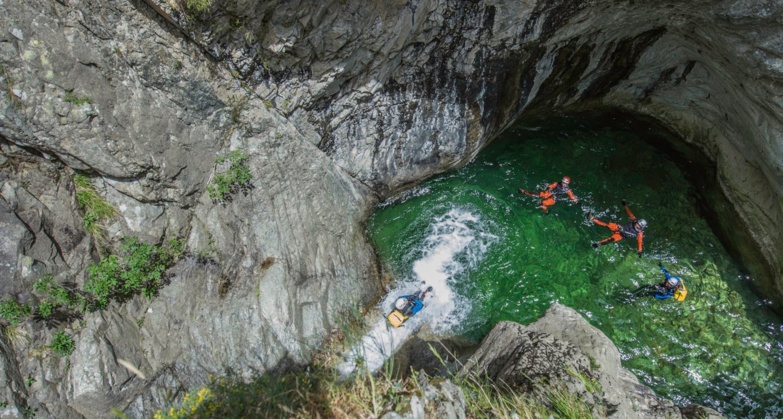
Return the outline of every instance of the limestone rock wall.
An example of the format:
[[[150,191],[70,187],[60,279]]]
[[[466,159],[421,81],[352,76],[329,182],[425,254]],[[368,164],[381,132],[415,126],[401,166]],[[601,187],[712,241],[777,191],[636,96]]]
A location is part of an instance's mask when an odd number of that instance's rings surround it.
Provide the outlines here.
[[[130,234],[152,242],[184,236],[193,255],[174,266],[172,282],[151,303],[142,298],[66,328],[78,338],[70,367],[42,351],[52,331],[33,323],[22,326],[29,337],[6,345],[17,359],[5,363],[4,377],[46,376],[28,389],[23,402],[53,416],[102,416],[114,406],[138,416],[166,403],[166,395],[196,385],[210,372],[223,370],[264,371],[288,362],[305,362],[344,309],[357,302],[367,302],[380,291],[375,257],[364,235],[363,222],[377,198],[469,161],[494,136],[520,116],[589,109],[622,109],[651,116],[705,150],[718,166],[718,180],[769,263],[778,297],[783,283],[783,233],[782,129],[780,104],[781,6],[773,2],[688,0],[647,3],[603,0],[588,1],[430,0],[381,2],[335,1],[219,1],[202,12],[189,11],[181,1],[105,0],[5,1],[0,19],[0,186],[0,204],[2,290],[25,300],[32,281],[45,272],[78,284],[85,280],[84,268],[97,257],[92,239],[84,232],[71,181],[74,170],[92,176],[96,189],[121,212],[109,229],[111,241]],[[248,153],[254,188],[223,206],[211,202],[204,189],[215,171],[215,157],[235,148]],[[116,359],[130,361],[146,374],[145,380],[129,375]]]

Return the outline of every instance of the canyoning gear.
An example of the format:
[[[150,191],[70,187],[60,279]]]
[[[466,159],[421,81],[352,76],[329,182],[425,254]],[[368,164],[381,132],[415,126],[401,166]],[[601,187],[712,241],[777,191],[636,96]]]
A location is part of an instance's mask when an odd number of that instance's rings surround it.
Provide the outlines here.
[[[538,197],[542,199],[540,207],[543,211],[547,211],[548,207],[554,205],[556,201],[567,197],[575,203],[578,203],[578,199],[567,185],[570,183],[570,177],[566,176],[559,182],[548,184],[546,189],[537,193],[532,193],[520,188],[519,192],[529,196]]]
[[[399,327],[410,317],[416,314],[424,307],[423,302],[424,299],[429,292],[432,292],[433,288],[431,286],[424,290],[421,290],[411,295],[400,296],[395,302],[394,309],[387,317],[387,319],[392,326]]]
[[[387,319],[392,326],[396,328],[401,326],[407,318],[407,317],[402,314],[403,313],[398,310],[393,310],[387,317]]]
[[[687,296],[687,292],[688,292],[685,286],[684,282],[680,281],[680,285],[674,293],[673,296],[676,301],[683,301],[685,300]]]
[[[673,297],[678,301],[683,301],[687,295],[687,291],[681,278],[670,274],[663,265],[659,263],[658,265],[665,277],[665,280],[661,283],[654,286],[654,291],[648,293],[657,299],[665,300]]]
[[[637,220],[627,205],[624,199],[622,203],[630,219],[629,223],[621,225],[613,222],[606,223],[594,217],[588,219],[598,225],[608,228],[612,232],[611,236],[598,242],[598,246],[601,246],[613,242],[617,242],[625,238],[637,238],[637,252],[640,258],[643,251],[643,231],[647,226],[647,221],[642,219]]]
[[[407,307],[408,303],[408,299],[404,298],[398,298],[395,303],[395,307],[399,310],[403,310]]]

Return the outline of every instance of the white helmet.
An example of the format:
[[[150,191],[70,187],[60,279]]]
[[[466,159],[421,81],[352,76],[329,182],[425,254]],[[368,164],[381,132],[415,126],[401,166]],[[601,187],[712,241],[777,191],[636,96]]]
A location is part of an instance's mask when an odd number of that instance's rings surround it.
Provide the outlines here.
[[[678,285],[680,281],[680,278],[675,276],[671,276],[668,280],[668,284],[673,287]]]
[[[403,297],[399,298],[398,298],[395,303],[395,307],[399,310],[404,310],[408,303],[408,299]]]
[[[642,230],[646,229],[647,225],[648,225],[647,221],[643,219],[639,219],[637,222],[640,229]]]

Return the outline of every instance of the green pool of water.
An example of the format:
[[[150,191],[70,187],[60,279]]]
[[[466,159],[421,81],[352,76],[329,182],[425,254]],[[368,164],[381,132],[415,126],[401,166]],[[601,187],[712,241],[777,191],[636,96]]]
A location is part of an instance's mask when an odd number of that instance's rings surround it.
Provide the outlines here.
[[[457,253],[449,284],[463,304],[459,323],[448,332],[480,339],[499,321],[510,320],[526,324],[540,317],[554,300],[577,310],[612,339],[623,355],[624,365],[660,395],[683,405],[693,402],[713,407],[730,417],[783,417],[783,351],[781,322],[747,286],[748,277],[737,260],[733,260],[696,209],[692,187],[674,163],[630,130],[586,126],[574,120],[559,120],[541,127],[515,125],[464,168],[435,178],[380,205],[367,227],[384,263],[399,279],[412,277],[412,264],[424,254],[430,225],[455,209],[476,216],[481,221],[472,224],[481,251]],[[589,244],[611,235],[607,229],[585,221],[589,210],[605,221],[628,222],[619,201],[626,199],[635,215],[648,221],[643,258],[637,257],[635,241],[627,239],[595,250]],[[662,281],[658,261],[683,278],[690,294],[684,302],[633,297],[630,292],[640,286]],[[569,175],[580,205],[558,202],[546,216],[537,208],[538,200],[517,194],[517,188],[536,189]]]

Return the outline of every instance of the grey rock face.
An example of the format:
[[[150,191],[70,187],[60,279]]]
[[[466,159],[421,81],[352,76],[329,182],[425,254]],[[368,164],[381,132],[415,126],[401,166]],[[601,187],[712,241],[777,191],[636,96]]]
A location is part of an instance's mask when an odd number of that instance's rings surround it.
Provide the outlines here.
[[[678,418],[684,415],[671,401],[657,397],[650,388],[640,383],[633,374],[621,366],[619,352],[612,342],[601,332],[592,326],[575,311],[559,304],[553,304],[539,320],[527,326],[511,322],[499,322],[484,340],[479,348],[464,366],[460,374],[475,374],[529,393],[546,401],[546,392],[561,385],[592,407],[594,415],[598,417],[631,418]],[[586,383],[594,380],[598,385],[588,387]],[[692,405],[687,412],[702,408]],[[705,412],[717,413],[711,409],[703,408]]]
[[[379,291],[377,266],[361,225],[376,198],[314,146],[313,133],[302,131],[235,82],[227,72],[141,3],[91,1],[75,4],[6,3],[1,26],[19,28],[22,38],[8,33],[0,44],[3,86],[13,90],[0,98],[0,132],[4,141],[3,204],[29,227],[24,232],[9,214],[4,219],[10,234],[4,243],[2,259],[13,263],[13,275],[21,276],[20,259],[35,269],[14,289],[27,299],[31,282],[44,273],[55,273],[61,279],[83,284],[93,249],[74,199],[70,167],[93,176],[98,192],[121,214],[108,228],[112,241],[129,234],[153,243],[176,237],[186,238],[191,254],[171,271],[170,283],[152,303],[143,298],[86,317],[84,324],[62,326],[78,343],[66,372],[66,362],[39,362],[31,353],[35,346],[21,346],[5,355],[19,359],[19,375],[35,377],[41,385],[25,397],[29,405],[45,406],[47,411],[101,417],[117,407],[141,418],[171,402],[164,396],[201,384],[209,372],[223,373],[227,367],[248,375],[290,363],[304,363],[349,306],[365,303]],[[215,172],[215,158],[231,149],[241,149],[248,155],[254,188],[223,205],[211,202],[204,189]],[[33,150],[29,172],[8,165],[8,159],[18,159],[11,148]],[[61,182],[43,171],[34,176],[33,169],[50,170],[41,156],[57,161]],[[128,360],[145,374],[146,380],[129,373],[117,360]],[[51,334],[31,328],[34,339],[44,346]],[[40,379],[45,374],[68,384],[57,389]],[[72,236],[59,233],[69,228]]]
[[[92,175],[102,194],[122,215],[108,228],[112,240],[131,234],[155,242],[182,236],[195,256],[176,265],[171,282],[153,302],[140,299],[69,330],[76,334],[79,350],[72,356],[71,389],[44,387],[28,396],[30,404],[69,414],[101,415],[117,406],[139,417],[165,403],[164,393],[200,384],[207,373],[230,368],[265,371],[286,362],[305,362],[343,310],[355,302],[368,302],[380,289],[374,255],[362,226],[375,200],[429,176],[462,165],[518,116],[595,108],[619,108],[654,117],[703,149],[717,163],[718,180],[771,267],[778,295],[783,287],[783,205],[783,160],[779,5],[773,3],[688,1],[619,3],[614,1],[468,1],[427,0],[367,5],[357,1],[220,1],[200,15],[173,8],[169,2],[106,0],[4,2],[0,22],[0,134],[4,239],[0,258],[9,276],[0,286],[26,297],[25,291],[40,273],[54,273],[78,284],[84,281],[93,249],[69,186],[72,169]],[[223,206],[211,202],[204,190],[215,172],[215,157],[235,148],[248,153],[254,188]],[[65,377],[65,363],[17,362],[20,373]],[[147,381],[121,372],[113,347],[145,369]],[[44,344],[48,332],[36,329],[34,338]],[[13,356],[25,360],[30,354],[20,347]]]

